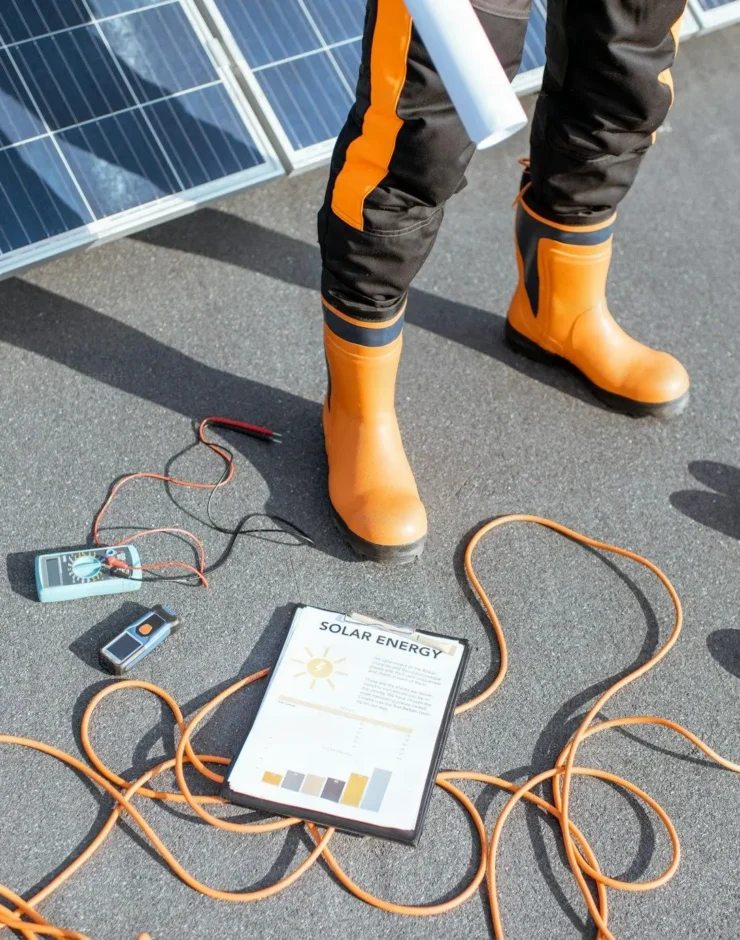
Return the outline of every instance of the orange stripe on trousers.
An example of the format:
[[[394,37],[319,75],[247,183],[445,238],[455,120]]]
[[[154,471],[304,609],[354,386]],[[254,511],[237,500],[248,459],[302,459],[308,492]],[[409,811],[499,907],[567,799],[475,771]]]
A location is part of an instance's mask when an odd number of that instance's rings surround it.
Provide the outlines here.
[[[377,0],[377,13],[370,58],[370,104],[364,116],[361,135],[348,145],[344,166],[336,178],[332,198],[332,211],[346,223],[361,231],[364,227],[364,204],[367,197],[387,175],[398,133],[404,123],[397,113],[398,102],[406,79],[408,54],[412,30],[412,22],[403,0]]]

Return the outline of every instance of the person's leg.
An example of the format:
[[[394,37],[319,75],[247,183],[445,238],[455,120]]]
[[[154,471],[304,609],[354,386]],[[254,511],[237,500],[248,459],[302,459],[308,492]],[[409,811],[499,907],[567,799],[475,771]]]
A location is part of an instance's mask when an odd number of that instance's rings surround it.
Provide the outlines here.
[[[401,0],[369,0],[357,99],[335,147],[324,206],[319,215],[325,343],[329,384],[323,419],[329,467],[329,495],[335,519],[353,548],[376,561],[407,562],[420,555],[426,533],[426,517],[403,447],[394,410],[395,379],[402,343],[403,312],[407,291],[434,244],[446,201],[464,185],[464,174],[474,149]],[[477,0],[478,13],[510,78],[516,73],[521,56],[530,0]]]
[[[620,329],[609,313],[605,296],[615,210],[633,182],[642,159],[673,102],[670,68],[674,59],[685,0],[550,0],[548,6],[547,61],[542,91],[536,106],[531,139],[531,162],[517,210],[516,238],[520,279],[508,317],[507,336],[514,347],[532,356],[565,359],[581,372],[598,395],[611,406],[631,414],[677,414],[688,403],[688,375],[674,357],[639,344]]]

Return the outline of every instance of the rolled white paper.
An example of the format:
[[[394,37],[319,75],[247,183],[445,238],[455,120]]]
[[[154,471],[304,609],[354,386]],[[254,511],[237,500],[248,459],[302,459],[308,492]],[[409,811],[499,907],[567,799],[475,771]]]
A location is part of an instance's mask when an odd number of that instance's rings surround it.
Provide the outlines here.
[[[405,0],[407,8],[447,91],[471,140],[481,149],[493,146],[525,127],[527,123],[526,115],[469,0]]]

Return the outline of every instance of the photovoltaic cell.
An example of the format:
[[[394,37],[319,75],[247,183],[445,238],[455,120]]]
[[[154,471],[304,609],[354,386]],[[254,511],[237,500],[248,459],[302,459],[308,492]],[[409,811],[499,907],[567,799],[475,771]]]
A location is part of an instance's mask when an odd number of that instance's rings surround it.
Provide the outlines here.
[[[362,46],[361,38],[347,43],[338,45],[332,50],[333,56],[346,80],[349,85],[354,89],[358,78],[361,60]]]
[[[7,50],[0,48],[0,146],[21,141],[42,135],[45,131],[43,122],[36,111],[24,84],[17,72]]]
[[[102,22],[100,27],[108,47],[117,60],[127,87],[132,88],[138,102],[150,101],[185,90],[206,85],[218,78],[207,52],[193,31],[181,7],[175,3],[142,11],[136,16],[119,16]]]
[[[544,1],[534,0],[531,11],[527,29],[521,66],[519,72],[521,74],[543,67],[545,63],[545,30],[546,16]]]
[[[225,89],[220,85],[213,85],[196,92],[154,103],[145,110],[176,173],[188,188],[194,188],[215,179],[237,173],[254,159],[254,150],[244,141],[243,126]]]
[[[99,18],[132,11],[157,4],[161,0],[87,0],[87,5],[93,15]]]
[[[67,130],[60,135],[58,143],[72,173],[90,206],[95,218],[104,218],[173,193],[178,189],[178,182],[161,148],[154,144],[151,133],[142,113],[135,108],[100,120]]]
[[[206,0],[227,46],[237,61],[245,64],[247,78],[265,112],[269,115],[289,160],[293,161],[297,152],[318,147],[317,160],[322,159],[343,125],[353,101],[360,60],[360,49],[366,6],[364,0],[252,0],[247,5],[241,0]]]
[[[260,84],[265,95],[286,133],[295,151],[336,137],[346,118],[352,100],[344,83],[338,80],[336,67],[328,56],[318,53],[285,62],[275,67],[265,70],[259,74]],[[322,103],[316,108],[317,99]]]
[[[317,47],[317,37],[304,13],[304,8],[298,0],[253,0],[248,5],[241,0],[223,0],[219,6],[249,65],[253,68],[259,67],[314,51]]]
[[[46,137],[15,147],[0,150],[0,256],[19,247],[32,244],[74,229],[92,221],[92,215],[66,169],[61,162],[52,141]]]
[[[177,203],[163,203],[165,213],[186,204],[191,190],[232,177],[234,186],[281,172],[236,88],[227,86],[206,48],[190,0],[4,0],[0,4],[0,274],[23,262],[7,256],[66,233],[82,244],[105,234],[105,219],[118,226],[121,212],[152,206],[152,222],[157,220],[157,203],[169,196],[185,197]]]
[[[52,131],[111,113],[134,107],[136,102],[124,83],[115,63],[102,43],[96,26],[82,26],[68,31],[10,47],[10,54],[25,88],[29,91],[43,119]]]
[[[82,0],[67,0],[61,3],[55,0],[6,0],[0,9],[0,27],[6,42],[19,42],[89,22],[91,18],[89,9]]]
[[[330,0],[303,0],[309,16],[313,19],[326,42],[332,44],[362,35],[366,5],[363,0],[346,0],[342,3],[337,3]]]

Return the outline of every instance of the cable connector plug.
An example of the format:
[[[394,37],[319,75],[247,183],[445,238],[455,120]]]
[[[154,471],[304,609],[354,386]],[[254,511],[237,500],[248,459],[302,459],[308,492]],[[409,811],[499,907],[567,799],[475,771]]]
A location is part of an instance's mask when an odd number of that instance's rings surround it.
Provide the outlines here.
[[[126,562],[114,557],[107,557],[103,564],[103,566],[111,576],[120,577],[129,577],[132,569]]]

